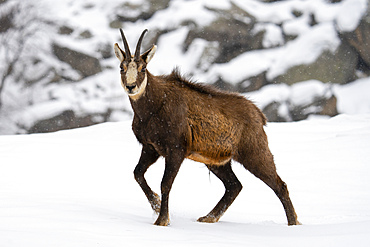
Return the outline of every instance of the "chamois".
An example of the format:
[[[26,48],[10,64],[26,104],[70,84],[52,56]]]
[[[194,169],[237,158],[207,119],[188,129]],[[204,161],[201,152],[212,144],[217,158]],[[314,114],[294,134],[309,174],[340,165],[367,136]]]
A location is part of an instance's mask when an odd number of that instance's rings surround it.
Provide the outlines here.
[[[121,28],[120,30],[125,50],[123,51],[116,42],[114,46],[115,55],[120,60],[120,73],[122,86],[127,93],[134,113],[132,129],[137,139],[142,145],[141,157],[134,171],[134,176],[150,203],[153,210],[159,214],[155,225],[167,226],[170,222],[168,204],[170,190],[181,165],[185,158],[204,163],[212,173],[216,175],[223,183],[225,187],[225,194],[214,208],[205,216],[198,219],[199,222],[217,222],[241,191],[242,186],[232,170],[231,165],[231,160],[235,160],[270,187],[278,197],[283,205],[289,226],[299,224],[295,211],[289,196],[287,186],[278,175],[263,127],[266,123],[266,116],[250,101],[236,93],[224,92],[206,85],[193,82],[185,78],[175,68],[170,75],[154,76],[146,68],[156,51],[155,44],[140,56],[140,49],[143,38],[147,30],[143,31],[138,41],[134,55],[132,56],[126,39]],[[165,158],[165,169],[161,184],[161,198],[149,187],[144,177],[145,172],[161,156]]]

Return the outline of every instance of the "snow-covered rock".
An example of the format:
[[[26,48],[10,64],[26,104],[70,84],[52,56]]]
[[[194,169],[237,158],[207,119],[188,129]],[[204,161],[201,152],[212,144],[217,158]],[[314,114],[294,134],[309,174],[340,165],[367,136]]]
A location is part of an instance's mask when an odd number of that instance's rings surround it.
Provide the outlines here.
[[[150,30],[143,42],[143,51],[154,43],[159,47],[148,69],[154,74],[168,73],[176,66],[196,80],[239,92],[255,91],[264,86],[271,86],[277,82],[292,84],[314,79],[326,83],[347,83],[370,76],[370,66],[367,61],[366,42],[357,42],[367,40],[366,32],[368,25],[368,0],[345,0],[332,2],[324,0],[304,1],[212,0],[187,1],[183,0],[111,0],[107,1],[91,0],[87,1],[77,0],[58,1],[36,0],[24,1],[14,0],[1,2],[0,9],[2,24],[0,30],[0,74],[5,75],[0,83],[0,134],[27,133],[32,129],[53,130],[76,127],[81,124],[52,126],[55,120],[69,112],[74,116],[70,123],[79,123],[79,119],[92,119],[91,124],[103,121],[114,121],[129,117],[131,113],[127,98],[120,86],[117,61],[112,52],[112,44],[122,41],[117,28],[123,27],[131,48],[135,47],[138,37],[145,27]],[[284,121],[295,119],[284,117],[296,115],[289,104],[285,103],[272,113]],[[325,100],[323,106],[311,107],[314,102],[307,104],[311,110],[298,110],[308,113],[299,118],[306,117],[320,108],[325,108]],[[34,113],[48,108],[46,113]],[[272,103],[274,97],[266,100]],[[43,124],[47,128],[37,128]]]

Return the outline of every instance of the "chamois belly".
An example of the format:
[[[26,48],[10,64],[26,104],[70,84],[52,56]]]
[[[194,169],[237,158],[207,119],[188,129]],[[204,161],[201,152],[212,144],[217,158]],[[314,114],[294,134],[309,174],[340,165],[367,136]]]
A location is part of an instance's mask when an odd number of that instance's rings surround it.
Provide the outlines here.
[[[239,133],[238,124],[231,121],[221,114],[211,114],[204,116],[194,116],[190,119],[189,124],[191,131],[190,151],[188,157],[189,159],[209,165],[223,165],[230,161],[236,149],[236,147],[240,137]]]

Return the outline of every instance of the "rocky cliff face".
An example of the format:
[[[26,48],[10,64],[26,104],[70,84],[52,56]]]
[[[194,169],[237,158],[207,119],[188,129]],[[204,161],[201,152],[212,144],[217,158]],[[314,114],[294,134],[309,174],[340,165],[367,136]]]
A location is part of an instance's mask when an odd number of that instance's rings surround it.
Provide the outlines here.
[[[114,0],[103,3],[97,0],[54,3],[39,1],[14,1],[0,2],[0,41],[3,45],[0,52],[2,80],[0,86],[1,107],[0,112],[1,134],[46,132],[89,125],[105,121],[116,121],[130,117],[131,109],[119,84],[117,61],[113,56],[112,44],[120,41],[118,28],[123,28],[129,40],[130,46],[134,47],[138,36],[145,27],[150,30],[143,44],[144,50],[154,43],[158,44],[158,51],[149,68],[153,74],[169,73],[173,67],[179,66],[183,72],[197,79],[224,89],[246,93],[247,97],[255,95],[266,86],[286,85],[290,93],[283,99],[272,98],[260,106],[270,121],[283,121],[302,120],[313,114],[322,114],[332,116],[338,113],[336,106],[336,96],[332,89],[333,84],[346,84],[358,79],[370,76],[370,17],[368,0],[316,1],[244,1],[240,0],[206,1],[180,1],[158,0],[122,1]],[[312,96],[301,100],[293,92],[305,87],[307,81],[315,81],[308,89]]]

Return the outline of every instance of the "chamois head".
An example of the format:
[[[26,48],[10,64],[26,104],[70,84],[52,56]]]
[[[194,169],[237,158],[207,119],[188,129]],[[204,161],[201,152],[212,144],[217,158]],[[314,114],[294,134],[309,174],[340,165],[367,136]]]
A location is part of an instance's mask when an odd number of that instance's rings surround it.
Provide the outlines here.
[[[147,51],[140,55],[140,49],[143,37],[148,30],[146,28],[142,33],[137,44],[134,56],[132,56],[126,39],[122,29],[120,29],[121,34],[123,41],[125,52],[121,49],[116,42],[114,46],[115,55],[120,61],[121,84],[131,99],[136,100],[144,93],[147,83],[147,74],[146,67],[147,65],[154,55],[156,50],[156,46],[154,45]]]

